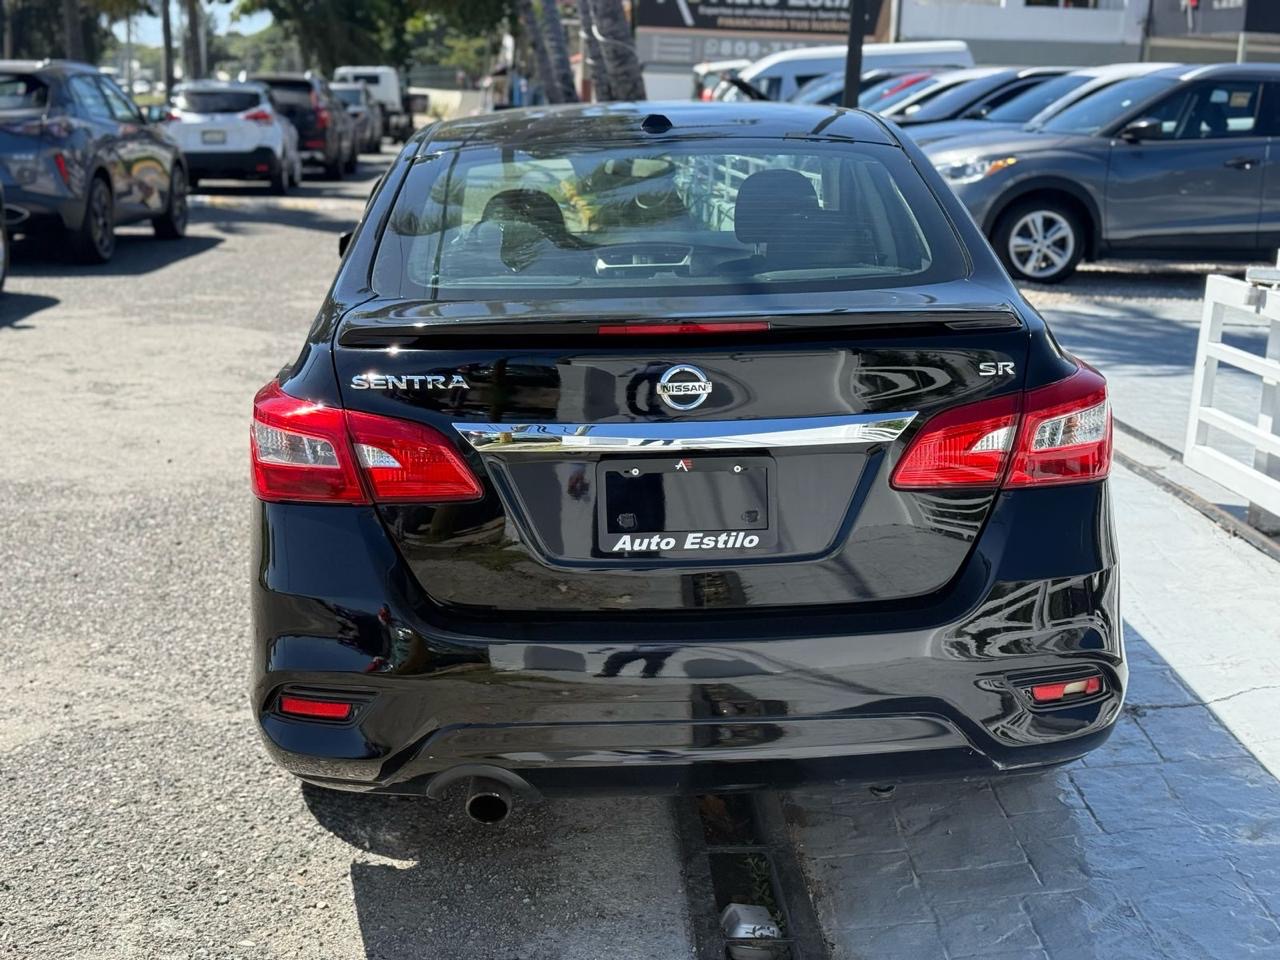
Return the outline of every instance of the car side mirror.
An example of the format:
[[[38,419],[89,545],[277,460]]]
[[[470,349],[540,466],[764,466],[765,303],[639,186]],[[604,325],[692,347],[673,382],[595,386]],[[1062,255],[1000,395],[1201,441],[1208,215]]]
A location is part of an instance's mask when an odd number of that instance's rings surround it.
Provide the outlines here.
[[[1119,137],[1129,142],[1138,142],[1146,140],[1157,140],[1163,138],[1163,125],[1159,119],[1147,117],[1134,120],[1128,124],[1119,131]]]
[[[344,231],[338,235],[338,251],[340,257],[344,256],[347,249],[353,236],[353,231]]]

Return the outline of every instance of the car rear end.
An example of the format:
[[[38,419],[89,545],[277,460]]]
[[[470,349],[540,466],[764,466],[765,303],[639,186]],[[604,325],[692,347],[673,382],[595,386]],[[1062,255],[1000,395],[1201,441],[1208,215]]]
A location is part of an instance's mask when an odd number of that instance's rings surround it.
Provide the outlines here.
[[[82,131],[78,131],[56,77],[34,65],[0,61],[0,186],[4,190],[5,224],[10,231],[34,230],[43,226],[77,228],[83,216],[84,198],[75,186],[86,139]]]
[[[683,137],[680,122],[618,108],[593,121],[579,114],[521,149],[522,117],[508,114],[490,144],[461,121],[407,150],[374,197],[307,348],[256,400],[252,445],[259,506],[254,588],[254,708],[273,758],[307,780],[344,789],[438,793],[451,781],[482,774],[532,791],[738,788],[837,776],[870,779],[1019,769],[1074,759],[1106,738],[1125,688],[1109,495],[1110,421],[1102,376],[1061,352],[922,157],[865,116],[803,109],[801,119],[828,118],[825,137],[743,136],[733,124]]]
[[[192,178],[269,179],[278,176],[284,161],[284,142],[283,131],[265,89],[255,85],[220,85],[216,86],[183,86],[178,88],[166,122],[168,132],[183,150]]]
[[[340,160],[339,149],[333,131],[333,119],[330,106],[314,82],[307,78],[264,75],[252,78],[269,88],[277,108],[297,129],[299,154],[304,163],[332,166]]]

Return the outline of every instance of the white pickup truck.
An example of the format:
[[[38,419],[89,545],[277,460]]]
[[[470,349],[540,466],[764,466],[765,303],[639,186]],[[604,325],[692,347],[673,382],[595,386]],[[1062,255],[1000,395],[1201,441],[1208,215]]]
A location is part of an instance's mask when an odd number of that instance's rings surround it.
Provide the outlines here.
[[[412,117],[405,107],[399,75],[395,68],[387,65],[365,66],[346,65],[337,67],[334,74],[334,80],[342,82],[363,82],[368,88],[371,97],[382,106],[385,122],[385,134],[399,142],[405,142],[413,131]]]

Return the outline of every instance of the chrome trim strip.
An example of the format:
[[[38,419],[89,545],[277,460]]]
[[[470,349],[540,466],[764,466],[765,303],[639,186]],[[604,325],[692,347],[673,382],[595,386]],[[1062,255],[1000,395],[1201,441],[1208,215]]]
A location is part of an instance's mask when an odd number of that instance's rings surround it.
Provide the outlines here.
[[[918,414],[913,411],[857,415],[726,421],[634,422],[586,424],[560,423],[525,424],[511,423],[453,423],[454,428],[477,450],[507,453],[552,453],[564,450],[591,452],[634,451],[638,449],[675,450],[752,449],[888,442],[898,438]]]

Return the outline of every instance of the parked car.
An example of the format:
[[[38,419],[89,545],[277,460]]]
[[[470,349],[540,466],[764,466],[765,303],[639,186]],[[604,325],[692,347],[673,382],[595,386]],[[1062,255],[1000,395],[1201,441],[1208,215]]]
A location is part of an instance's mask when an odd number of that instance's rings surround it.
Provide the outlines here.
[[[1167,68],[1176,64],[1151,62],[1132,62],[1078,69],[1038,84],[997,106],[972,108],[956,119],[914,123],[908,133],[914,141],[921,146],[951,137],[990,133],[994,131],[1018,129],[1028,123],[1046,120],[1055,113],[1121,80]]]
[[[891,70],[877,69],[863,72],[861,76],[858,106],[874,110],[877,102],[924,81],[933,76],[937,71],[927,68],[897,68]],[[844,90],[844,71],[840,70],[808,82],[797,90],[790,101],[803,104],[842,105]]]
[[[1023,281],[1058,282],[1071,275],[1081,260],[1118,256],[1223,258],[1272,256],[1280,241],[1280,193],[1267,185],[1279,170],[1270,139],[1280,133],[1280,65],[1256,64],[1168,68],[1115,83],[1025,131],[937,141],[925,152],[988,235],[1012,274]]]
[[[954,119],[970,114],[981,114],[996,108],[1023,93],[1070,72],[1069,67],[1031,67],[1027,68],[973,68],[940,74],[938,86],[910,97],[881,112],[901,126],[908,127],[917,124]]]
[[[240,74],[241,81],[254,81],[267,87],[277,108],[296,128],[302,162],[321,165],[330,179],[341,179],[344,174],[355,172],[358,164],[358,148],[354,125],[343,103],[333,93],[328,83],[318,75],[309,71],[305,74],[275,73]]]
[[[380,151],[383,134],[383,116],[381,108],[377,101],[372,98],[365,84],[336,82],[330,85],[336,97],[343,103],[355,126],[355,135],[361,151],[375,153]]]
[[[800,87],[814,79],[843,70],[847,53],[846,45],[829,45],[788,50],[773,54],[756,61],[739,73],[739,77],[770,100],[789,100]],[[863,45],[862,70],[897,67],[919,67],[952,68],[973,66],[973,57],[964,41],[922,41]],[[734,100],[747,99],[741,90],[726,83],[716,89],[716,99]]]
[[[90,65],[67,61],[9,61],[0,61],[0,187],[4,189],[6,222],[11,231],[26,233],[51,231],[65,234],[70,255],[84,262],[104,262],[113,257],[116,225],[150,220],[159,239],[183,237],[187,224],[188,173],[181,150],[160,125],[151,124],[114,81]]]
[[[404,91],[399,74],[395,68],[387,65],[369,65],[363,66],[347,65],[336,68],[335,79],[347,83],[364,83],[368,88],[371,96],[381,107],[385,122],[385,134],[398,142],[405,142],[414,130],[412,114],[406,105]]]
[[[726,77],[735,77],[753,62],[747,59],[737,58],[714,61],[707,61],[696,64],[692,69],[693,81],[693,99],[705,101],[713,99],[715,90]]]
[[[173,106],[164,114],[168,132],[184,150],[193,187],[204,177],[256,180],[269,180],[272,192],[282,195],[301,181],[302,167],[296,127],[275,108],[269,88],[259,83],[234,83],[206,80],[180,84],[176,87]]]
[[[1111,425],[1104,378],[1062,350],[920,150],[870,115],[790,103],[588,104],[443,121],[417,134],[376,187],[300,356],[256,395],[253,414],[252,703],[269,755],[302,778],[328,788],[441,796],[457,785],[475,819],[501,821],[515,796],[597,790],[752,788],[843,776],[879,783],[920,771],[938,777],[1019,773],[1080,757],[1104,741],[1119,715],[1127,683],[1110,494]]]

